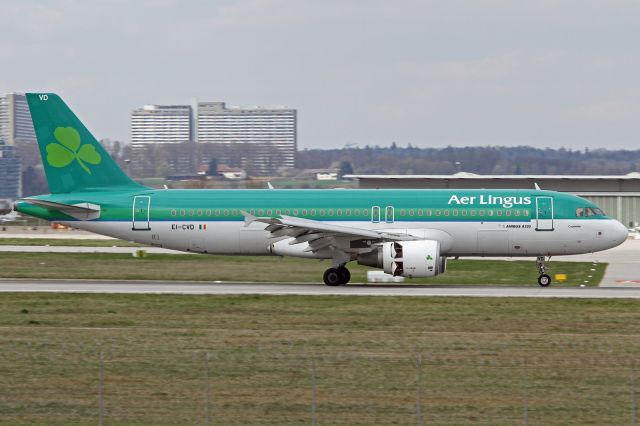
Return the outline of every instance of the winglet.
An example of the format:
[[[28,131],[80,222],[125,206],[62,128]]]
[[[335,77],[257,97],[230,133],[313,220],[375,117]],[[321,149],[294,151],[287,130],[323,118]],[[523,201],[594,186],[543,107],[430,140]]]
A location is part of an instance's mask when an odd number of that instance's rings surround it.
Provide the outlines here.
[[[250,224],[257,220],[257,217],[254,215],[250,213],[243,210],[241,210],[241,214],[245,217],[244,223],[244,227],[248,227]]]
[[[541,191],[541,189],[537,183],[535,181],[534,183],[535,189],[539,191],[540,189]]]
[[[271,190],[275,188],[274,187],[271,183],[272,182],[267,182],[268,188],[269,189]]]

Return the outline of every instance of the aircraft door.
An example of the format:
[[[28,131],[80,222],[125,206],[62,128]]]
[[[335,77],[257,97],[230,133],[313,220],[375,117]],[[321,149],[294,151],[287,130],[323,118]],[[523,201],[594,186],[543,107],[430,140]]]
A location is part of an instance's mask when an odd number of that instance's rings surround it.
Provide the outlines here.
[[[553,221],[554,213],[553,198],[545,196],[546,197],[536,197],[536,231],[554,231]]]
[[[392,206],[387,206],[385,209],[385,219],[386,223],[393,223],[394,221],[394,207]]]
[[[146,231],[150,230],[150,196],[135,196],[133,202],[133,224],[132,229],[138,231]]]
[[[380,221],[380,210],[381,210],[379,206],[373,206],[371,209],[371,221],[374,223],[379,223]]]

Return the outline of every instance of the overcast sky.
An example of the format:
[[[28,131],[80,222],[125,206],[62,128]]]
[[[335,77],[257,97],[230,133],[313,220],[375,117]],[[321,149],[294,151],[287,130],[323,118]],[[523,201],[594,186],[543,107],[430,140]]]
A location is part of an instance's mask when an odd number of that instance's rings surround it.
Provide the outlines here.
[[[348,143],[388,146],[392,141],[420,146],[513,145],[526,144],[541,147],[640,148],[640,0],[509,1],[491,0],[396,1],[268,0],[224,1],[144,1],[4,0],[0,2],[0,92],[50,91],[59,93],[99,139],[107,137],[129,141],[129,110],[150,103],[189,103],[191,98],[243,106],[286,106],[299,109],[298,138],[300,148],[341,147]]]

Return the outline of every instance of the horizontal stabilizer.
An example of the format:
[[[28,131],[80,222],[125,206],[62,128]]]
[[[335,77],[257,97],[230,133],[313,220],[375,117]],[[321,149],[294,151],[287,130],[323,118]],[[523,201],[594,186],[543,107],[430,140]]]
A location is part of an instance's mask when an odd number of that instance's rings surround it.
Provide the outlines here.
[[[27,198],[17,200],[29,203],[48,210],[59,211],[78,220],[91,220],[99,218],[100,214],[100,206],[98,205],[87,203],[81,203],[72,205],[37,199]]]

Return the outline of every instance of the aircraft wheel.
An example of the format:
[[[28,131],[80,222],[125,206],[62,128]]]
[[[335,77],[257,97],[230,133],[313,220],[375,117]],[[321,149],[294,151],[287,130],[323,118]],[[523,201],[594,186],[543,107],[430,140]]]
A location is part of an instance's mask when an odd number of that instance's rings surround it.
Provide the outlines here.
[[[346,285],[350,280],[351,276],[350,272],[346,267],[342,266],[337,268],[337,270],[341,277],[341,285]]]
[[[323,279],[325,284],[329,286],[336,286],[341,285],[342,281],[342,275],[338,269],[339,268],[329,268],[324,272]]]
[[[543,274],[539,276],[538,281],[539,285],[543,287],[546,287],[550,285],[551,283],[551,277],[547,274]]]

